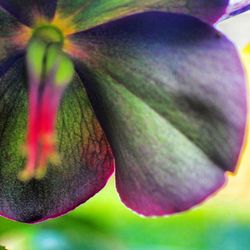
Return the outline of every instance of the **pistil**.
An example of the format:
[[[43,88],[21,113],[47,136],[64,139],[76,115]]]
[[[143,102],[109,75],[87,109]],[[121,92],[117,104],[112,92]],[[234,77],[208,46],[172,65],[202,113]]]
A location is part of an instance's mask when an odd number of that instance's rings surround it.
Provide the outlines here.
[[[37,29],[34,33],[29,44],[26,58],[29,82],[29,103],[28,118],[27,135],[25,145],[25,151],[27,159],[25,168],[19,173],[19,179],[23,181],[28,181],[33,178],[39,179],[43,178],[46,173],[48,164],[56,165],[60,163],[60,157],[57,152],[56,139],[56,134],[55,130],[57,114],[61,99],[66,88],[72,79],[74,70],[72,62],[62,50],[63,43],[61,33],[53,27],[45,26]]]

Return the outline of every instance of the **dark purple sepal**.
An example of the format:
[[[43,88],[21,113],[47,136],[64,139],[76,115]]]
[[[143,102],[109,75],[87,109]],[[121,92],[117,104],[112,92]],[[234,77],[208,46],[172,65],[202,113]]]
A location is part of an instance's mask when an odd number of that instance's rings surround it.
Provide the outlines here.
[[[57,0],[21,0],[23,1],[17,0],[0,0],[0,7],[4,8],[6,10],[14,16],[24,24],[31,26],[35,24],[36,20],[40,20],[41,18],[51,20],[54,16],[57,4]]]
[[[78,71],[85,85],[93,107],[111,145],[116,161],[116,180],[117,188],[123,202],[138,213],[148,216],[170,214],[186,210],[203,201],[223,185],[226,171],[234,171],[237,163],[244,137],[246,121],[246,89],[243,71],[237,52],[232,43],[214,28],[190,16],[170,14],[159,12],[152,12],[127,17],[72,36],[71,40],[85,53],[84,59],[76,58]]]
[[[5,73],[14,62],[24,54],[24,49],[21,43],[17,44],[18,42],[18,36],[19,36],[23,26],[20,24],[16,18],[12,16],[6,11],[0,8],[0,62],[0,77]]]
[[[0,65],[0,77],[2,77],[16,62],[18,60],[23,57],[24,57],[24,53],[20,53],[15,55],[14,55],[4,59],[5,60],[1,60]]]

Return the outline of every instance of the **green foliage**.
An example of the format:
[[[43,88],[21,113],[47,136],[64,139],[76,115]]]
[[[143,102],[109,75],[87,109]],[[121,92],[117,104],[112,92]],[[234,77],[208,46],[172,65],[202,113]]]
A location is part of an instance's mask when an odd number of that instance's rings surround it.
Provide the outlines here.
[[[203,206],[189,212],[176,216],[162,218],[146,219],[132,213],[122,205],[115,193],[113,182],[111,181],[107,188],[87,203],[74,211],[62,217],[42,223],[34,225],[28,225],[7,220],[3,218],[0,219],[0,244],[4,245],[5,239],[9,239],[20,244],[15,248],[11,248],[6,245],[9,250],[106,250],[112,249],[117,250],[216,250],[249,250],[250,245],[250,241],[248,236],[250,232],[249,220],[249,216],[242,214],[243,210],[232,209],[226,210],[218,208]],[[50,249],[48,246],[48,241],[54,244]],[[20,239],[23,239],[21,246]]]

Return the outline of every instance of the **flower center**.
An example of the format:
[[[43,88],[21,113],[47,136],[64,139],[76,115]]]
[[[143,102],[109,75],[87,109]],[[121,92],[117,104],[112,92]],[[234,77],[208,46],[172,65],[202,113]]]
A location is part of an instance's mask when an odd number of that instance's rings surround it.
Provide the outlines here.
[[[63,46],[64,38],[63,34],[60,29],[55,26],[51,25],[43,25],[38,27],[33,31],[32,39],[37,39],[43,41],[48,44],[51,43],[57,43]]]
[[[52,164],[56,165],[60,163],[60,158],[57,152],[55,127],[58,108],[65,89],[71,81],[74,71],[73,65],[69,57],[62,51],[64,39],[62,32],[56,27],[49,25],[45,25],[35,29],[28,45],[26,56],[26,61],[29,84],[29,105],[28,116],[27,135],[25,144],[26,162],[26,166],[19,174],[19,179],[23,181],[27,181],[33,178],[40,179],[45,176],[48,164]]]

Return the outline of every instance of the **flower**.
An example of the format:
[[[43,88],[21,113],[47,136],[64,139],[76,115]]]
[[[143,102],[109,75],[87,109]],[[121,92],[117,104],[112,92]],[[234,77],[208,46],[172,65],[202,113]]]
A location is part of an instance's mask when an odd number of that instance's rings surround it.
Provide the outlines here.
[[[232,43],[211,25],[225,13],[228,5],[228,0],[141,1],[123,0],[90,1],[46,0],[32,1],[0,0],[0,36],[0,169],[0,214],[6,217],[23,222],[37,222],[64,214],[87,200],[104,187],[115,167],[116,185],[122,201],[131,209],[144,216],[158,216],[184,211],[201,202],[225,184],[225,172],[234,172],[236,167],[244,137],[246,118],[246,95],[244,75],[238,55]]]

